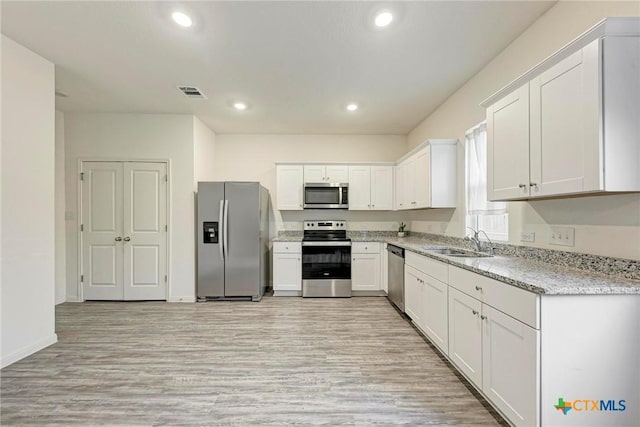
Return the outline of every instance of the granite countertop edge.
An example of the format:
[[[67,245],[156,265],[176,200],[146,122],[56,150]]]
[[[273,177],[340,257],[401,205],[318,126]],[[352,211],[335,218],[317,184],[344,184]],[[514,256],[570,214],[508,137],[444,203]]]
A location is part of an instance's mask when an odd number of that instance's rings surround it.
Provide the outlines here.
[[[520,257],[500,256],[473,258],[454,258],[431,252],[427,248],[434,249],[453,246],[439,242],[409,237],[403,238],[381,235],[360,235],[351,237],[352,242],[376,242],[393,244],[420,255],[461,268],[540,295],[640,295],[640,281],[598,273],[583,271],[568,267],[529,260]],[[281,235],[271,240],[275,242],[302,242],[302,234],[298,235]]]

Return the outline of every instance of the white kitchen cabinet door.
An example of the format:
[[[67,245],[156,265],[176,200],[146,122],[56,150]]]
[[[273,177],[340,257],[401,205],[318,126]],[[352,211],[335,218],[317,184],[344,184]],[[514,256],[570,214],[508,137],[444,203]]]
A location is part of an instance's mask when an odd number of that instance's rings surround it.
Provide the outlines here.
[[[273,258],[273,288],[276,293],[279,291],[301,291],[301,270],[302,266],[300,253],[274,253]]]
[[[277,210],[303,210],[303,165],[277,165],[276,171],[277,175]]]
[[[371,184],[371,209],[376,210],[393,210],[393,166],[370,166],[371,172],[370,178]],[[350,198],[353,193],[350,192]]]
[[[528,83],[487,108],[487,193],[489,200],[512,200],[529,198],[529,84]]]
[[[477,386],[482,389],[482,337],[481,302],[449,286],[449,359]]]
[[[349,183],[349,167],[346,165],[327,165],[325,171],[326,181],[332,183]]]
[[[304,183],[321,183],[326,182],[326,170],[325,166],[321,165],[304,165],[303,171],[304,175]]]
[[[448,285],[439,281],[436,279],[427,275],[423,275],[424,284],[423,291],[423,305],[424,309],[423,318],[423,330],[433,343],[438,347],[446,354],[448,353]]]
[[[423,299],[422,295],[423,293],[421,279],[421,273],[417,270],[409,266],[405,265],[405,311],[415,324],[422,328],[423,322]]]
[[[350,166],[348,174],[349,176],[349,210],[371,210],[371,166],[361,165],[363,166]]]
[[[356,254],[352,254],[352,262],[351,266],[352,276],[352,290],[357,291],[379,291],[381,287],[380,272],[381,274],[380,259],[380,253],[374,253],[364,254],[358,253]]]
[[[539,385],[540,368],[538,364],[539,344],[539,331],[532,328],[484,304],[482,313],[484,317],[482,389],[486,396],[517,426],[530,426],[539,425],[538,407],[540,390]]]
[[[349,182],[349,169],[348,165],[317,165],[304,165],[304,183],[345,183]]]
[[[415,184],[416,170],[415,157],[412,157],[403,162],[402,172],[403,170],[403,201],[406,209],[412,209],[416,207],[415,190]]]
[[[388,258],[387,243],[383,243],[381,250],[381,289],[386,293],[388,293]]]
[[[404,169],[405,163],[399,163],[395,168],[395,192],[394,196],[395,200],[395,210],[404,210],[408,208],[405,206],[404,191]]]
[[[530,82],[530,156],[531,180],[530,196],[534,197],[595,191],[600,188],[601,171],[599,166],[600,146],[599,40],[595,40],[584,48],[576,52],[537,77]]]
[[[431,187],[430,176],[430,147],[426,147],[415,155],[415,159],[413,163],[415,172],[414,173],[414,196],[413,201],[415,201],[414,208],[427,208],[431,206],[431,200],[430,191]]]

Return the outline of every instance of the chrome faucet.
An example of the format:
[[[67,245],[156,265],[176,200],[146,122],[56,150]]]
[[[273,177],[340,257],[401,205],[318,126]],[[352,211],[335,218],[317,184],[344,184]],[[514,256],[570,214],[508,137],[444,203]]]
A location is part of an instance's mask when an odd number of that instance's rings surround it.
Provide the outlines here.
[[[487,233],[483,230],[476,230],[471,227],[466,227],[472,231],[472,234],[465,236],[464,240],[472,242],[476,247],[477,252],[482,252],[482,243],[479,237],[480,233],[483,233],[489,243],[489,251],[491,255],[494,255],[494,250],[493,245]]]

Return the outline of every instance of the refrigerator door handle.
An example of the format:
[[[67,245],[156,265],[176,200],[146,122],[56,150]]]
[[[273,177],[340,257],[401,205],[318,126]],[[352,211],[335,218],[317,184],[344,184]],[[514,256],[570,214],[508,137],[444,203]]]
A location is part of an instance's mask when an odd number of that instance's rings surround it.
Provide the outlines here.
[[[229,202],[228,200],[224,200],[224,236],[223,234],[224,246],[225,256],[228,257],[228,225],[228,216]]]
[[[223,209],[224,205],[224,200],[220,200],[219,211],[219,221],[222,223],[219,225],[223,226],[224,222],[223,213],[224,213]],[[224,260],[224,255],[223,240],[219,238],[219,251],[221,260]],[[224,228],[220,227],[221,231]]]

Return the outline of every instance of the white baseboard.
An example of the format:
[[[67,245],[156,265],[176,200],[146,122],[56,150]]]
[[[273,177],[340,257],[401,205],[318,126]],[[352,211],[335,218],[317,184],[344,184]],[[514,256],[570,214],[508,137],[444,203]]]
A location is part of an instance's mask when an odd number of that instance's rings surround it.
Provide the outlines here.
[[[3,368],[12,364],[36,352],[57,342],[57,334],[53,334],[44,338],[13,353],[2,358],[0,367]]]
[[[83,300],[78,297],[67,297],[66,302],[73,302],[75,303],[80,302],[84,302]]]
[[[293,291],[281,290],[279,291],[274,291],[273,297],[299,297],[302,295],[301,291]]]
[[[167,302],[174,303],[195,303],[196,299],[195,300],[195,296],[171,296],[167,301]]]
[[[373,296],[386,297],[387,293],[381,290],[375,291],[354,291],[356,290],[352,291],[352,296],[355,297],[368,297]]]

